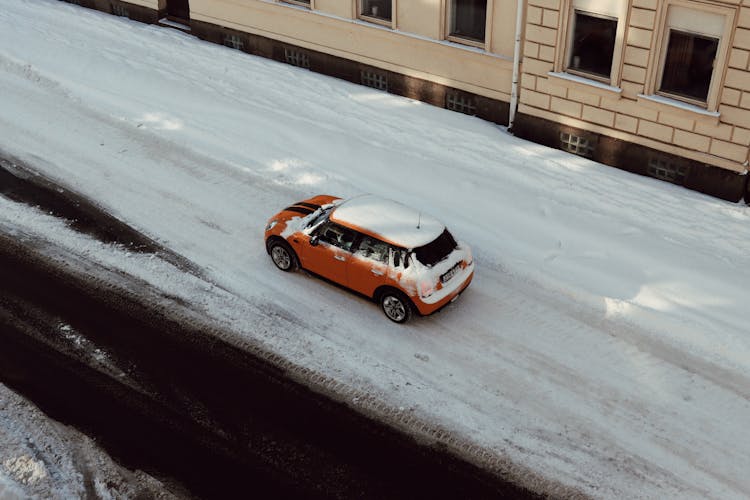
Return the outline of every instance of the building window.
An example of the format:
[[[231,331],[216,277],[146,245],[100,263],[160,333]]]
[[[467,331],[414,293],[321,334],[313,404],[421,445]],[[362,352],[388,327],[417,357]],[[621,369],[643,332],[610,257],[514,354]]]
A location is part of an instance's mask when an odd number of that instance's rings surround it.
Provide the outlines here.
[[[702,4],[695,4],[696,8],[686,7],[681,1],[680,5],[668,5],[664,40],[662,45],[656,84],[652,90],[661,95],[713,110],[718,106],[718,85],[715,85],[716,75],[722,72],[715,69],[724,67],[727,55],[727,44],[723,42],[725,34],[730,32],[733,21],[731,11],[723,13],[721,9],[706,7]]]
[[[484,42],[485,38],[486,14],[487,0],[450,0],[449,33],[450,36],[477,42]]]
[[[392,19],[392,0],[359,0],[360,8],[359,12],[361,17],[370,18],[390,23]]]
[[[368,70],[363,69],[361,72],[361,83],[366,86],[380,90],[387,91],[388,89],[388,82],[387,75]]]
[[[244,49],[244,43],[241,37],[237,35],[231,34],[227,34],[224,36],[224,40],[223,44],[228,47],[240,50]]]
[[[310,7],[310,0],[281,0],[285,3],[294,4],[303,6]]]
[[[574,11],[573,20],[573,31],[568,69],[609,80],[611,75],[613,57],[615,46],[617,30],[617,19],[579,11]]]
[[[660,90],[662,92],[706,102],[713,73],[713,68],[719,43],[719,39],[700,35],[670,30]]]
[[[559,41],[565,45],[565,50],[560,52],[555,64],[555,71],[561,71],[614,86],[618,86],[620,72],[626,23],[619,21],[626,18],[629,1],[621,0],[569,0],[569,9],[563,17],[561,33],[564,37]]]

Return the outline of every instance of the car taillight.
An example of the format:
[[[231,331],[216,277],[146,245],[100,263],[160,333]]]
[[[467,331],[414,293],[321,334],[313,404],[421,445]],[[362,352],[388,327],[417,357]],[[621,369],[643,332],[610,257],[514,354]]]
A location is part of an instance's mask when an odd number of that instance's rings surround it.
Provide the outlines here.
[[[420,295],[425,298],[426,298],[432,295],[435,291],[434,285],[428,282],[421,282],[420,285]]]

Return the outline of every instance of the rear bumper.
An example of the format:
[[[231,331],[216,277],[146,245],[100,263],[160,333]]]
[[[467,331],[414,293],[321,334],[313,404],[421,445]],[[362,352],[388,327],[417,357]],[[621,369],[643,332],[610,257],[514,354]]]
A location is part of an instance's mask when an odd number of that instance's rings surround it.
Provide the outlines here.
[[[435,303],[430,304],[422,302],[418,297],[413,297],[413,302],[419,314],[425,316],[438,312],[456,299],[470,284],[473,278],[473,271],[456,290],[439,301]]]

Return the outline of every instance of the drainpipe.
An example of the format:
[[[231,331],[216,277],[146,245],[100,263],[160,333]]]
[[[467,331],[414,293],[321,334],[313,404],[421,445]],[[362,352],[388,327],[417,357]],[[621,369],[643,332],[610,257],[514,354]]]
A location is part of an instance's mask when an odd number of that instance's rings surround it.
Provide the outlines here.
[[[524,9],[524,0],[517,0],[517,11],[515,33],[513,65],[512,82],[511,95],[509,113],[508,130],[512,132],[518,101],[518,86],[520,62],[520,55],[522,36]]]

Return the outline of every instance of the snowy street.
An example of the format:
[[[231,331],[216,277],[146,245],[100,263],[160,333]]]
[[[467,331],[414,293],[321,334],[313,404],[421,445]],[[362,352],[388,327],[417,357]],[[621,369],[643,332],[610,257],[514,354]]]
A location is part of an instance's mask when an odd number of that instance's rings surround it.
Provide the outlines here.
[[[100,204],[105,210],[191,262],[201,275],[79,235],[43,212],[0,196],[0,233],[47,240],[79,256],[137,277],[201,310],[231,333],[233,343],[262,344],[285,360],[344,386],[343,394],[365,394],[387,406],[384,415],[404,414],[454,432],[461,453],[475,453],[477,463],[517,473],[519,482],[574,489],[597,498],[747,498],[750,494],[750,319],[747,306],[750,277],[750,206],[733,204],[517,139],[490,123],[197,40],[174,30],[149,26],[50,0],[0,0],[0,150]],[[283,274],[272,265],[261,238],[267,218],[289,204],[322,193],[346,197],[368,192],[409,204],[443,220],[456,237],[471,244],[477,264],[474,282],[458,301],[440,313],[399,326],[387,320],[376,305],[303,273]]]

